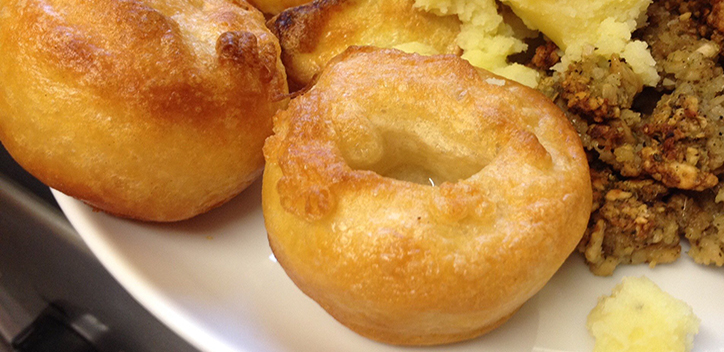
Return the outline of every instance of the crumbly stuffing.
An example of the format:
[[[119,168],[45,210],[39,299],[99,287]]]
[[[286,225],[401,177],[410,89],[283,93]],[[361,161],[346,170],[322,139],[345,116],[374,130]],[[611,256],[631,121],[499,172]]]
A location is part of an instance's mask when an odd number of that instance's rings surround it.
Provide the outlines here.
[[[679,238],[687,238],[691,245],[690,255],[699,263],[722,266],[724,261],[724,191],[718,180],[724,178],[724,47],[724,0],[659,0],[648,6],[648,25],[634,33],[635,37],[647,43],[656,62],[656,68],[662,79],[656,87],[646,87],[627,62],[615,55],[609,60],[592,56],[570,65],[564,73],[550,72],[551,53],[555,52],[550,43],[540,46],[529,65],[548,73],[538,87],[563,109],[579,133],[592,161],[592,182],[594,189],[594,207],[589,227],[579,247],[594,274],[610,275],[618,264],[648,263],[652,265],[671,262],[677,259],[681,250]]]
[[[558,47],[551,40],[546,40],[544,45],[541,45],[536,48],[534,56],[531,60],[531,66],[536,69],[543,70],[549,70],[553,66],[560,61],[561,57],[559,53]]]
[[[685,200],[679,200],[678,194],[673,201],[668,199],[669,191],[666,187],[652,179],[638,179],[620,180],[612,170],[592,168],[593,212],[589,227],[579,245],[579,249],[584,255],[592,272],[597,275],[610,275],[618,264],[636,264],[648,262],[653,266],[659,263],[671,263],[679,257],[681,249],[680,242],[681,229],[677,220],[677,207],[673,205]]]
[[[685,224],[684,231],[684,235],[692,246],[688,253],[698,264],[720,266],[724,265],[724,204],[721,203],[724,198],[724,189],[721,185],[717,185],[716,187],[694,197],[689,199],[688,203],[681,204],[681,218],[680,223]]]

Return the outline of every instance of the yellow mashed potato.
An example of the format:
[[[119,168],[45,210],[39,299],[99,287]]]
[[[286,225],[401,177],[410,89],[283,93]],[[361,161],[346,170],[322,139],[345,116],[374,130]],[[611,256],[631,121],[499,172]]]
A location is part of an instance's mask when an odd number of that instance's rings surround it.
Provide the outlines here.
[[[569,0],[504,0],[513,10],[530,28],[539,30],[566,52],[562,63],[577,61],[589,50],[596,54],[606,57],[617,54],[626,60],[646,85],[654,86],[660,81],[655,66],[655,62],[648,49],[647,44],[641,41],[631,41],[631,33],[636,29],[639,22],[643,22],[645,13],[652,0],[603,0],[591,1]]]
[[[530,29],[539,30],[565,51],[561,64],[555,69],[565,70],[569,63],[578,61],[585,55],[599,55],[605,57],[618,55],[626,60],[646,85],[655,86],[660,80],[646,42],[631,40],[631,34],[643,20],[651,0],[604,0],[590,1],[568,0],[503,0]],[[464,51],[464,57],[474,65],[531,86],[537,85],[538,75],[534,70],[507,62],[507,56],[526,50],[526,45],[513,23],[501,15],[494,0],[416,0],[416,6],[441,15],[456,14],[463,23],[462,30],[458,38],[458,44]]]
[[[622,283],[615,287],[611,296],[601,298],[598,304],[591,312],[588,317],[587,327],[596,340],[594,352],[644,352],[657,351],[678,352],[691,351],[694,337],[698,333],[700,320],[695,316],[691,307],[661,290],[657,285],[647,278],[628,277],[623,279]]]
[[[416,0],[415,6],[440,15],[457,15],[462,22],[461,31],[457,38],[457,43],[464,52],[462,57],[475,66],[485,69],[497,74],[533,87],[538,84],[538,73],[534,70],[518,64],[510,64],[507,60],[507,56],[527,50],[527,46],[521,39],[527,31],[516,31],[512,24],[505,22],[503,16],[498,11],[495,0]]]

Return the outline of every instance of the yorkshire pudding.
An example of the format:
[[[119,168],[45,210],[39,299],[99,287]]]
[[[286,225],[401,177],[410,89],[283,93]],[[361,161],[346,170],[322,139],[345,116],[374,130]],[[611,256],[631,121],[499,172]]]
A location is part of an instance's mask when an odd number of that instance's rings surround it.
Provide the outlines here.
[[[312,0],[249,0],[250,3],[263,12],[267,14],[275,15],[284,10],[293,7],[312,2]]]
[[[311,3],[286,10],[269,21],[270,29],[279,37],[282,48],[282,58],[292,85],[302,87],[310,83],[315,75],[320,72],[328,61],[352,45],[368,45],[387,48],[414,43],[441,54],[458,54],[462,52],[456,44],[456,38],[460,31],[460,22],[456,16],[438,16],[414,7],[415,0],[328,0]]]
[[[423,345],[447,343],[476,337],[502,324],[550,279],[579,242],[586,227],[591,205],[591,188],[586,157],[579,138],[561,111],[541,94],[529,88],[476,69],[454,55],[426,57],[390,49],[353,47],[331,61],[308,91],[291,101],[289,108],[275,115],[275,133],[263,147],[267,163],[263,178],[263,209],[270,245],[279,263],[297,286],[343,324],[369,338],[393,344]]]
[[[280,47],[275,37],[266,29],[263,14],[243,1],[208,0],[190,1],[129,0],[8,0],[0,8],[0,139],[12,156],[26,169],[46,184],[112,214],[143,220],[170,221],[188,218],[221,204],[239,193],[261,174],[263,164],[262,147],[265,138],[271,134],[273,114],[287,102],[281,100],[287,92],[285,72],[280,60]]]

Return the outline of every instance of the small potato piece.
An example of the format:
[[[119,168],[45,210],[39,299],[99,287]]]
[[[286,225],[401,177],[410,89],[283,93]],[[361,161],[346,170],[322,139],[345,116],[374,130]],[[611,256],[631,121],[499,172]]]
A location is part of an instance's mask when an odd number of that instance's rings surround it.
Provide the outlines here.
[[[623,279],[622,283],[615,287],[611,296],[601,298],[598,304],[591,312],[588,317],[587,327],[596,339],[595,352],[628,352],[663,351],[678,352],[691,351],[694,337],[698,333],[700,320],[695,316],[691,307],[661,290],[657,285],[647,278],[628,277]]]

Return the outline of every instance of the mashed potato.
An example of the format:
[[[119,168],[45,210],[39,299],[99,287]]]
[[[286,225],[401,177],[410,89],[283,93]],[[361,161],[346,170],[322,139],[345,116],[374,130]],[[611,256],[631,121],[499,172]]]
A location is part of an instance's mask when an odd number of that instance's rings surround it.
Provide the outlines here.
[[[627,277],[615,288],[611,296],[600,299],[598,305],[589,313],[587,325],[589,330],[597,340],[593,352],[636,352],[659,351],[682,352],[691,350],[694,337],[698,332],[700,320],[695,316],[690,306],[662,291],[657,285],[647,278]]]
[[[461,32],[457,38],[457,43],[464,52],[462,57],[475,66],[485,69],[497,74],[533,87],[538,83],[538,73],[534,70],[518,64],[510,64],[507,60],[507,56],[527,50],[527,46],[521,39],[530,31],[520,31],[511,24],[506,22],[500,13],[494,0],[466,0],[462,1],[450,0],[416,0],[415,6],[440,15],[457,15],[462,23]]]
[[[646,85],[654,86],[660,81],[655,66],[655,62],[648,50],[647,44],[641,41],[631,41],[631,34],[643,20],[651,0],[603,0],[591,1],[569,0],[504,0],[523,21],[530,28],[539,30],[566,52],[562,60],[564,71],[568,63],[578,61],[589,51],[601,56],[608,57],[617,54],[625,59]]]
[[[642,19],[651,0],[604,0],[590,1],[568,0],[503,0],[530,29],[539,30],[566,52],[560,64],[554,68],[564,71],[570,63],[580,61],[585,55],[599,55],[608,58],[615,54],[625,59],[646,85],[655,86],[659,80],[654,61],[645,42],[631,40],[631,34]],[[416,0],[416,6],[441,15],[456,14],[463,23],[462,30],[457,40],[459,45],[464,51],[464,57],[474,65],[534,87],[538,81],[538,74],[533,70],[520,65],[507,63],[507,56],[526,50],[527,46],[512,22],[500,14],[494,0]]]

